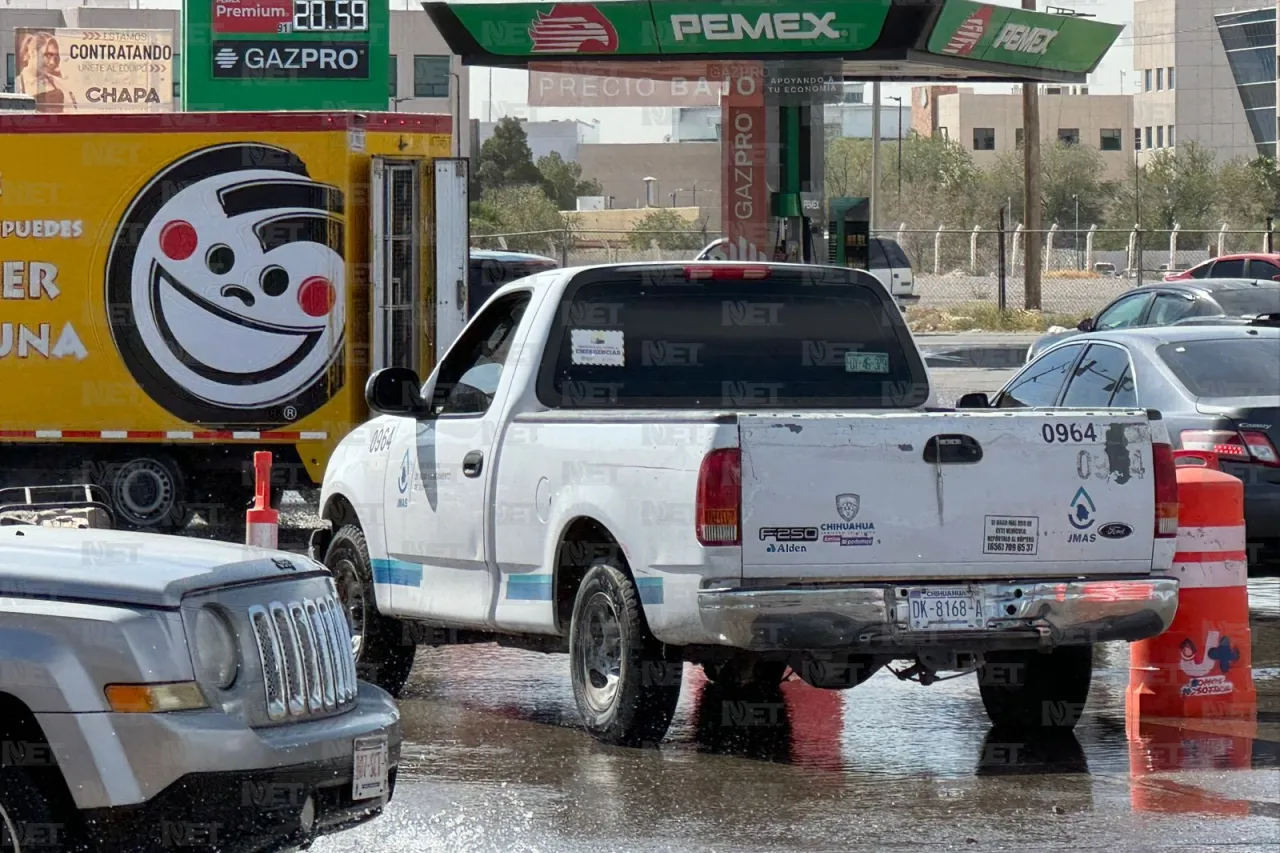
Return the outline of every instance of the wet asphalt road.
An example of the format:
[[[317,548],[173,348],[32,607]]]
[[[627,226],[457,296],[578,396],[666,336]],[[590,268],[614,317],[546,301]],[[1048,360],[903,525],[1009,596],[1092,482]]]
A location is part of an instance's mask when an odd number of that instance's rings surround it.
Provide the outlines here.
[[[381,819],[314,844],[314,853],[455,853],[698,852],[1001,851],[1275,851],[1280,849],[1280,576],[1250,581],[1254,675],[1260,700],[1257,730],[1144,727],[1132,743],[1123,717],[1129,648],[1121,643],[1098,648],[1089,709],[1074,735],[1035,742],[990,731],[972,674],[926,687],[898,680],[886,670],[849,692],[819,691],[795,680],[755,697],[726,697],[703,679],[700,668],[686,664],[683,694],[669,736],[656,751],[601,746],[579,728],[565,658],[483,645],[421,650],[401,705],[405,741],[395,797]],[[942,406],[968,391],[997,391],[1015,371],[994,369],[934,369]],[[282,509],[281,547],[302,550],[316,517],[291,495]]]
[[[1280,849],[1280,577],[1251,580],[1252,640],[1260,712],[1256,731],[1145,727],[1133,744],[1125,730],[1124,693],[1128,680],[1128,646],[1099,646],[1088,710],[1075,735],[1037,742],[993,733],[987,723],[973,675],[922,687],[882,671],[862,686],[843,692],[815,690],[796,680],[746,700],[725,698],[689,664],[676,720],[666,741],[655,751],[601,746],[578,727],[565,658],[484,646],[422,649],[401,706],[406,741],[394,800],[379,820],[313,845],[316,853],[403,851],[550,853],[554,851],[718,851],[1025,851],[1269,851]],[[966,391],[996,391],[1012,372],[1000,370],[940,371],[944,405]]]

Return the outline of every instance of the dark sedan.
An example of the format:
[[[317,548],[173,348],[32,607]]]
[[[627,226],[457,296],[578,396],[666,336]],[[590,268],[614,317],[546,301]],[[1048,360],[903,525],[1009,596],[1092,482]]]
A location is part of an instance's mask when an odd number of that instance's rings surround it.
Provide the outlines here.
[[[1026,354],[1028,362],[1060,340],[1086,332],[1115,330],[1148,326],[1170,326],[1190,320],[1217,317],[1249,317],[1266,314],[1280,313],[1280,282],[1269,280],[1239,279],[1204,279],[1200,280],[1163,282],[1130,290],[1116,298],[1093,317],[1083,320],[1076,329],[1042,336],[1033,343]]]
[[[1280,369],[1280,323],[1274,317],[1240,325],[1229,321],[1192,325],[1086,333],[1053,345],[1026,366],[990,402],[984,394],[970,394],[960,399],[959,408],[1069,407],[1073,408],[1138,407],[1161,411],[1175,449],[1210,451],[1218,456],[1220,468],[1245,482],[1245,513],[1248,539],[1274,553],[1280,549]]]

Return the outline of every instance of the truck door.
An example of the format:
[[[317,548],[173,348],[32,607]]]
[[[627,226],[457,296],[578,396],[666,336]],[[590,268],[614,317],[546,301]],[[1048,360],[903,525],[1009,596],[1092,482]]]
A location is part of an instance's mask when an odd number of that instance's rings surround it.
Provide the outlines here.
[[[420,160],[373,157],[372,162],[370,211],[371,249],[371,286],[373,306],[371,369],[376,370],[394,366],[422,370],[424,330],[422,277],[423,187]]]

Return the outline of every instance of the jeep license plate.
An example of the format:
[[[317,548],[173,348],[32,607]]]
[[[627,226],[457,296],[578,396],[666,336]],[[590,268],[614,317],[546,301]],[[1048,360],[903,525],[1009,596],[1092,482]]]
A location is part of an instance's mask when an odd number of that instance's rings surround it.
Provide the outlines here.
[[[908,589],[909,615],[909,630],[914,631],[961,630],[976,630],[984,627],[981,592],[964,587],[926,587]]]
[[[383,736],[372,736],[354,740],[352,798],[357,801],[385,796],[388,788],[388,753],[387,738]]]

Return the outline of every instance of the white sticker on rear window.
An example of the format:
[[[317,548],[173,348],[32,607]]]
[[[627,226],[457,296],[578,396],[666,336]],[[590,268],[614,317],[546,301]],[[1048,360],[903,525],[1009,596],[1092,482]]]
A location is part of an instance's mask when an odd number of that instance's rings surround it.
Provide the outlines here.
[[[885,353],[863,352],[852,352],[845,352],[845,371],[852,373],[865,373],[886,374],[890,372],[889,356]]]
[[[624,345],[624,333],[619,330],[604,330],[572,329],[571,334],[571,360],[574,365],[608,366],[625,366]]]

